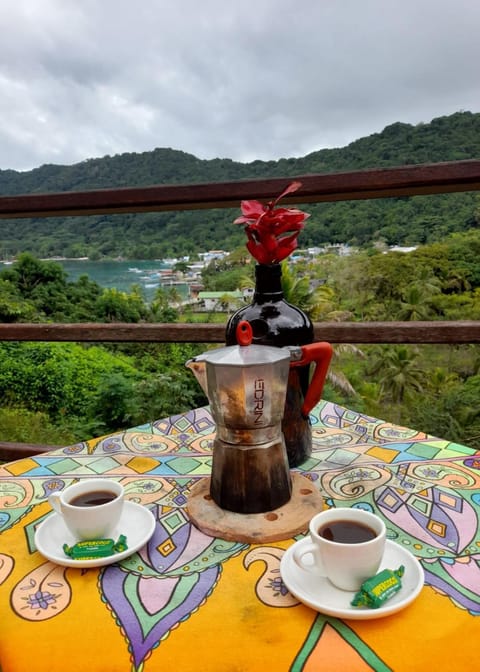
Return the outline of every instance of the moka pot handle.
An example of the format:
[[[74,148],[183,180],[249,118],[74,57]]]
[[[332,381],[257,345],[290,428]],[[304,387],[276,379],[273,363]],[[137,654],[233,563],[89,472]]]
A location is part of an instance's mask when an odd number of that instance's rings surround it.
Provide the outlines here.
[[[328,370],[333,354],[333,348],[331,344],[327,342],[315,342],[300,347],[302,356],[298,361],[291,361],[291,366],[303,366],[311,363],[315,363],[315,369],[309,386],[305,396],[301,411],[302,416],[307,417],[311,410],[320,400]]]

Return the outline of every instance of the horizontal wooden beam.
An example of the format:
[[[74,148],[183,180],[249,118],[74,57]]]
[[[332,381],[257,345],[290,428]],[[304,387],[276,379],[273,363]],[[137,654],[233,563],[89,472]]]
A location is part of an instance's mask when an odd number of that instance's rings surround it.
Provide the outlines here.
[[[315,336],[317,340],[324,340],[334,343],[373,344],[394,344],[398,343],[413,344],[455,344],[480,343],[480,321],[428,321],[412,322],[376,322],[354,323],[347,322],[321,323],[315,323]]]
[[[198,209],[238,207],[242,199],[254,199],[265,201],[277,196],[293,179],[302,181],[302,189],[284,198],[285,203],[307,203],[365,199],[480,190],[480,160],[463,161],[416,165],[326,174],[312,174],[278,178],[245,180],[217,183],[204,183],[180,185],[166,185],[43,194],[32,194],[0,197],[0,218],[15,218],[69,216]]]
[[[0,461],[10,461],[32,456],[52,450],[57,448],[61,448],[61,446],[57,446],[41,444],[37,444],[0,441]]]
[[[156,342],[223,343],[225,338],[225,325],[205,323],[185,324],[137,324],[115,323],[106,324],[92,323],[64,324],[0,324],[0,341],[94,342],[134,342],[141,343]],[[334,343],[377,344],[408,343],[412,344],[431,343],[441,344],[480,343],[480,321],[425,321],[421,322],[323,322],[314,325],[316,339]]]

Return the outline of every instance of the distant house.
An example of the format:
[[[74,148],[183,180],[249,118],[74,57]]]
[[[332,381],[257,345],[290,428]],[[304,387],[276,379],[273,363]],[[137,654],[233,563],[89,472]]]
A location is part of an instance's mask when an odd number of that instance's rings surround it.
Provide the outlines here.
[[[234,310],[239,307],[244,298],[243,292],[236,290],[234,291],[200,291],[198,294],[198,301],[202,304],[205,311],[229,311]]]
[[[222,250],[209,250],[211,251],[198,253],[198,256],[201,258],[205,265],[208,265],[212,261],[216,259],[220,260],[224,258],[230,254],[226,251]]]
[[[388,252],[397,252],[408,253],[416,250],[418,248],[415,246],[408,247],[402,246],[393,246],[389,247]]]
[[[190,295],[190,299],[193,301],[197,302],[199,299],[199,293],[204,290],[203,289],[203,284],[199,283],[190,282],[189,285]]]

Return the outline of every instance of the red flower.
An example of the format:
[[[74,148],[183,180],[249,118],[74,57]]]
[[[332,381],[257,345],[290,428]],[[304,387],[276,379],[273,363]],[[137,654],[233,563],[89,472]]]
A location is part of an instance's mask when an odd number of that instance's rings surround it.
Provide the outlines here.
[[[242,215],[233,222],[237,224],[246,224],[245,229],[248,239],[247,248],[254,258],[261,264],[269,264],[278,263],[291,254],[297,248],[297,237],[309,215],[295,208],[274,208],[279,200],[287,194],[295,191],[301,186],[301,182],[293,182],[274,200],[265,205],[255,200],[241,202]]]

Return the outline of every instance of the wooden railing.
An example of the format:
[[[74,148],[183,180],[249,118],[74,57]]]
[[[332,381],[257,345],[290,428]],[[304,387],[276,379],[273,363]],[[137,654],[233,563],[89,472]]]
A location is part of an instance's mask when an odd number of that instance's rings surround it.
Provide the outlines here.
[[[0,197],[0,219],[86,215],[237,207],[242,199],[270,200],[275,197],[294,179],[302,182],[301,190],[284,198],[284,204],[323,202],[475,191],[480,190],[480,160],[462,161],[337,173],[205,184],[169,185],[47,194],[35,194]],[[16,324],[0,324],[0,341],[153,342],[223,343],[225,326],[209,324]],[[314,325],[316,338],[334,343],[434,343],[439,344],[480,343],[480,321],[318,323]],[[8,459],[42,452],[50,447],[24,444],[8,444],[0,442],[0,458]]]
[[[268,200],[276,196],[294,179],[302,182],[302,189],[283,198],[281,203],[311,203],[432,194],[478,190],[480,186],[480,160],[462,161],[328,174],[318,174],[279,178],[244,180],[219,183],[155,186],[135,188],[106,189],[83,192],[69,192],[54,194],[40,194],[0,197],[0,218],[50,217],[64,215],[81,215],[163,211],[237,207],[242,199]]]

